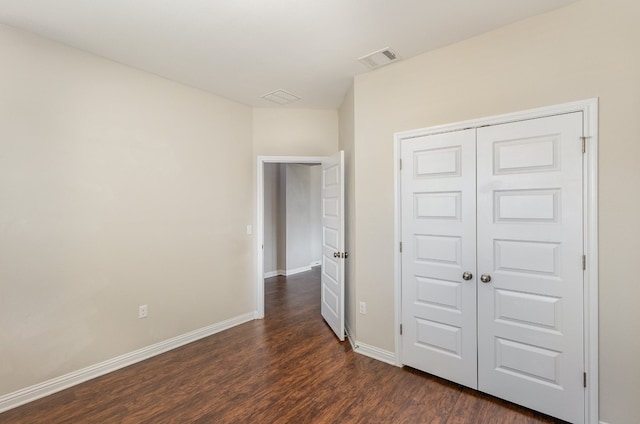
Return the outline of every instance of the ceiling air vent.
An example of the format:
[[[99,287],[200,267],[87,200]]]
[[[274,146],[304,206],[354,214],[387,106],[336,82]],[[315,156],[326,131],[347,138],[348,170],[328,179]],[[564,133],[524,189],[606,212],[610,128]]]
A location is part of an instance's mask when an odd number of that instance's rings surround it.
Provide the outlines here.
[[[281,105],[287,104],[302,99],[295,95],[284,90],[277,90],[266,94],[262,96],[262,98]]]
[[[399,56],[391,49],[387,47],[383,49],[366,55],[359,58],[358,60],[369,68],[374,69],[384,66],[399,60]]]

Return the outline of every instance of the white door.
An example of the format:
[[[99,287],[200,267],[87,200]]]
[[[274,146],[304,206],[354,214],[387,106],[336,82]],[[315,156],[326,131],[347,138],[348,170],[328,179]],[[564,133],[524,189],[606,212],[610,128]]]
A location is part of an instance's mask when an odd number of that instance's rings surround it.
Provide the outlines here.
[[[476,306],[475,265],[475,203],[475,129],[437,135],[419,137],[403,144],[401,177],[402,183],[402,318],[403,328],[402,347],[403,363],[469,387],[477,388]]]
[[[401,147],[402,233],[402,363],[573,423],[584,423],[583,260],[582,112],[567,114],[404,140]],[[475,274],[467,281],[461,278],[464,272]]]
[[[346,256],[344,249],[344,153],[341,151],[323,161],[322,166],[321,190],[322,196],[322,253],[321,276],[321,314],[328,324],[338,337],[340,341],[344,341],[344,263]]]
[[[491,280],[485,283],[478,281],[478,350],[479,390],[574,423],[584,422],[583,299],[582,144],[582,112],[485,127],[477,129],[477,165],[478,273],[490,276]]]

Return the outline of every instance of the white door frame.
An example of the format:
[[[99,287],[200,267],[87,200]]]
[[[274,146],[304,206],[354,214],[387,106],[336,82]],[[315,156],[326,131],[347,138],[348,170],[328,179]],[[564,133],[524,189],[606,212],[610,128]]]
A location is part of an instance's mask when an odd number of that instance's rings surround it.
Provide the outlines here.
[[[584,276],[584,348],[585,370],[587,374],[585,398],[585,415],[587,423],[597,424],[599,420],[598,401],[599,397],[598,374],[598,160],[598,98],[586,100],[454,123],[396,133],[394,137],[394,179],[395,195],[394,238],[395,246],[399,246],[401,239],[401,186],[400,171],[401,141],[416,137],[490,125],[500,124],[573,112],[583,112],[583,128],[586,139],[585,147],[586,151],[583,158],[583,194],[584,250],[586,257],[586,268]],[[395,357],[396,365],[401,366],[401,338],[399,330],[401,322],[401,255],[398,249],[394,249],[394,280],[395,310]]]
[[[257,195],[257,204],[256,208],[257,212],[256,221],[256,281],[256,298],[255,319],[264,319],[264,251],[263,247],[264,243],[264,164],[269,163],[302,164],[321,164],[327,157],[309,156],[258,156],[256,169],[257,181],[256,191]]]

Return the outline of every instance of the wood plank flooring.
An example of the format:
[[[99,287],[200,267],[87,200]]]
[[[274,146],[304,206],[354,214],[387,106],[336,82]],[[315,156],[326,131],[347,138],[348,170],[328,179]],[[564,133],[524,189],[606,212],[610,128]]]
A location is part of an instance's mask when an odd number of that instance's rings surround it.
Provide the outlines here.
[[[440,423],[444,424],[493,423],[529,424],[562,422],[409,368],[398,368],[352,352],[349,342],[340,343],[320,316],[320,294],[318,269],[286,278],[275,277],[266,281],[265,296],[266,319],[247,323],[1,414],[0,423],[320,423]]]

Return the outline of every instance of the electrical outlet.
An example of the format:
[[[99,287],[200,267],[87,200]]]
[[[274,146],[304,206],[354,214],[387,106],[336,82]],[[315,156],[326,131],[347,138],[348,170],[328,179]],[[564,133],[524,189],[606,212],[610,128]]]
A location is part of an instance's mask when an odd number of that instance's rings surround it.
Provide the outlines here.
[[[140,305],[139,308],[139,317],[140,319],[145,318],[148,316],[148,308],[146,304],[144,305]]]
[[[366,314],[366,303],[364,302],[360,302],[359,305],[359,312],[362,314]]]

